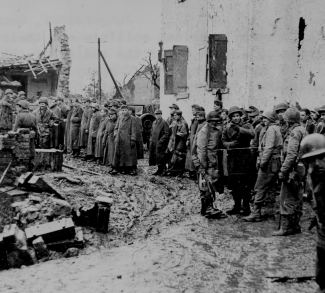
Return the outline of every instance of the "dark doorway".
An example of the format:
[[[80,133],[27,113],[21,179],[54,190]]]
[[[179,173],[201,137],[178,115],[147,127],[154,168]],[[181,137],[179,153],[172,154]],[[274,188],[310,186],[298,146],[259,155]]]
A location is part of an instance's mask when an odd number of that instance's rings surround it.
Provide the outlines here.
[[[28,94],[27,90],[28,86],[27,88],[28,82],[28,76],[26,75],[12,75],[11,77],[12,81],[17,81],[21,83],[23,85],[20,87],[18,87],[18,91],[24,91],[26,93],[26,97]]]

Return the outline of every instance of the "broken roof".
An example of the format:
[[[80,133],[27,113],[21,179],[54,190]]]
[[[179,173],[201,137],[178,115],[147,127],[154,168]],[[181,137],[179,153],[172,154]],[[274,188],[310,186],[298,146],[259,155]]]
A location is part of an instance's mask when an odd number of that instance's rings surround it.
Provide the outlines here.
[[[24,70],[24,72],[32,72],[35,78],[37,79],[35,71],[41,71],[38,75],[49,70],[53,70],[57,71],[57,66],[63,65],[59,59],[51,59],[48,57],[34,58],[34,54],[26,55],[19,56],[10,54],[2,53],[3,58],[0,55],[0,69],[13,69]]]

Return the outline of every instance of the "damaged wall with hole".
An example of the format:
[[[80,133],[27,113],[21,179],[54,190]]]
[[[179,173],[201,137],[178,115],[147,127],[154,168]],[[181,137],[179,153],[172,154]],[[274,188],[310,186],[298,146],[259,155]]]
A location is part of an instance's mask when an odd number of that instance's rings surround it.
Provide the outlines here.
[[[190,104],[197,103],[208,109],[212,109],[215,90],[210,88],[207,76],[207,55],[209,35],[214,34],[224,34],[227,38],[226,72],[227,76],[227,88],[223,97],[224,105],[228,108],[233,105],[244,107],[253,104],[260,108],[265,109],[283,101],[298,101],[302,106],[315,107],[324,104],[325,84],[321,81],[325,80],[325,68],[322,63],[325,58],[325,22],[323,17],[325,10],[325,2],[320,0],[311,1],[289,0],[285,1],[277,0],[267,0],[263,1],[255,0],[216,0],[198,1],[190,0],[180,3],[174,0],[163,0],[162,5],[162,25],[161,38],[164,50],[170,50],[175,45],[188,46],[187,83],[187,96],[165,94],[165,80],[161,78],[161,107],[164,117],[168,116],[170,104],[176,102],[183,111],[185,118],[189,121],[191,114]],[[161,76],[165,74],[163,66],[161,66]]]

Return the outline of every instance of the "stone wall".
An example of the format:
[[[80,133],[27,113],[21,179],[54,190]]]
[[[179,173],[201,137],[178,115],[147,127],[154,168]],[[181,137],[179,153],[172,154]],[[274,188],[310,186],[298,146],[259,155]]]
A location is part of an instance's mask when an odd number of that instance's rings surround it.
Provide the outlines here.
[[[325,68],[322,63],[325,56],[325,22],[323,17],[325,10],[325,2],[320,0],[308,0],[304,1],[294,0],[281,1],[277,0],[209,0],[205,1],[187,0],[180,3],[174,0],[162,0],[162,33],[161,38],[165,50],[172,49],[174,45],[185,45],[189,49],[187,73],[187,81],[189,98],[180,100],[180,96],[164,95],[164,79],[161,77],[161,107],[164,117],[168,116],[170,104],[176,102],[182,110],[187,121],[191,118],[190,104],[197,103],[205,107],[207,111],[211,110],[214,98],[213,92],[207,89],[207,84],[205,79],[206,71],[206,58],[208,43],[208,35],[213,34],[225,34],[228,40],[227,47],[227,86],[230,92],[222,96],[226,108],[236,104],[241,107],[253,105],[263,109],[270,108],[276,103],[284,101],[298,101],[302,106],[315,107],[324,104],[325,86],[323,82],[325,75]],[[307,27],[299,26],[302,17]],[[161,65],[161,76],[164,76],[164,69]],[[301,48],[297,49],[300,42]]]
[[[59,58],[62,63],[62,65],[59,71],[58,83],[57,88],[57,96],[62,96],[68,99],[69,91],[69,79],[71,63],[71,55],[69,45],[69,39],[67,35],[65,29],[65,26],[64,26],[54,28],[53,41],[51,49],[51,59]]]

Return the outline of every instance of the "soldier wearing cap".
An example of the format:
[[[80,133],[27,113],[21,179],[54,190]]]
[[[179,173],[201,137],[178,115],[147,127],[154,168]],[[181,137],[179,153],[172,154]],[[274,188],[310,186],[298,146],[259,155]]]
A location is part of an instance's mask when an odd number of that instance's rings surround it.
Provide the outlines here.
[[[168,160],[168,169],[166,173],[168,175],[173,175],[182,176],[184,172],[185,168],[186,150],[186,142],[188,134],[188,126],[183,117],[182,116],[182,111],[176,110],[173,115],[174,115],[174,119],[169,127],[170,129],[170,136],[168,144],[167,152]]]
[[[80,128],[79,146],[84,154],[84,159],[86,156],[86,151],[88,143],[88,139],[89,133],[88,135],[90,123],[93,112],[92,111],[91,105],[91,101],[89,97],[85,97],[84,99],[83,97],[83,113]]]
[[[325,137],[320,134],[311,134],[302,139],[301,146],[301,153],[303,161],[309,166],[308,170],[307,179],[311,187],[313,192],[314,204],[313,208],[316,214],[316,218],[310,228],[311,230],[315,224],[317,228],[316,249],[316,281],[319,287],[318,292],[325,292],[325,206],[324,202],[325,188]]]
[[[95,157],[95,147],[97,135],[98,130],[101,119],[101,114],[99,110],[99,105],[96,103],[92,103],[91,106],[92,111],[92,115],[89,126],[89,130],[87,148],[87,155],[84,160],[91,160],[96,161],[100,158]]]
[[[131,116],[135,118],[137,125],[137,137],[136,142],[137,154],[137,158],[139,159],[143,159],[144,157],[143,137],[143,128],[141,119],[135,114],[135,107],[131,106],[129,106],[129,112]]]
[[[168,124],[162,117],[162,111],[158,108],[155,112],[155,116],[156,120],[153,122],[150,140],[149,153],[149,166],[158,166],[158,170],[152,175],[160,175],[164,172],[166,163],[165,160],[165,155],[168,143],[169,135],[169,128]]]
[[[175,111],[179,110],[179,108],[176,104],[172,104],[169,108],[170,108],[170,115],[166,121],[170,127],[171,124],[174,120],[174,115]]]
[[[104,151],[103,163],[110,168],[109,173],[113,175],[117,174],[117,172],[113,165],[113,160],[115,151],[115,147],[114,130],[116,125],[117,119],[117,113],[116,109],[111,108],[109,111],[109,119],[106,126],[104,134],[102,143],[102,147]]]
[[[288,129],[288,126],[286,122],[283,117],[284,113],[289,107],[290,106],[286,103],[279,103],[281,104],[277,104],[274,109],[278,119],[277,118],[278,125],[279,123],[281,133],[283,138],[286,134]]]
[[[282,182],[280,196],[280,229],[271,234],[275,236],[285,236],[302,232],[299,223],[302,214],[303,192],[303,180],[305,173],[304,165],[300,161],[300,144],[303,138],[306,134],[304,127],[300,125],[300,112],[292,107],[286,110],[283,116],[284,120],[288,123],[288,130],[284,138],[283,149],[283,161],[279,175],[279,180]]]
[[[13,92],[11,89],[7,89],[4,96],[2,100],[0,100],[0,118],[1,116],[0,125],[0,133],[3,132],[5,133],[11,130],[12,130],[13,124],[13,112],[12,100]]]
[[[114,130],[115,139],[115,152],[114,156],[113,163],[114,168],[118,168],[124,174],[137,175],[136,167],[137,165],[137,151],[136,147],[137,131],[137,124],[135,118],[130,115],[129,111],[127,106],[123,105],[121,108],[121,116],[119,117]]]
[[[37,131],[37,124],[35,115],[30,112],[29,107],[29,103],[25,100],[21,100],[19,101],[18,101],[16,106],[18,114],[16,117],[15,125],[13,130],[16,132],[19,128],[26,128],[30,130],[30,164],[35,155],[35,139]]]
[[[39,108],[33,112],[35,114],[38,127],[39,135],[39,147],[44,149],[48,149],[54,147],[55,141],[55,137],[53,137],[53,134],[52,129],[54,126],[54,124],[58,124],[59,120],[59,118],[49,109],[48,100],[46,97],[41,97],[38,102],[39,102]]]
[[[232,155],[228,155],[228,159],[232,160],[231,169],[229,170],[228,186],[232,191],[232,195],[234,200],[234,205],[232,209],[226,212],[231,215],[238,214],[242,211],[243,215],[250,215],[250,206],[249,204],[251,196],[250,192],[252,185],[252,180],[251,176],[248,172],[252,167],[252,157],[251,150],[249,149],[251,140],[254,136],[254,131],[252,126],[248,123],[243,121],[242,116],[242,112],[240,108],[236,106],[234,106],[229,109],[229,116],[230,122],[224,130],[222,139],[224,147],[227,149],[235,149],[239,148],[239,150],[231,151]]]
[[[74,157],[78,157],[80,154],[80,135],[81,123],[83,115],[83,108],[82,108],[80,100],[78,98],[74,98],[72,103],[73,106],[70,121],[71,121],[70,128],[70,143],[72,151],[72,153]]]
[[[198,125],[198,121],[196,119],[196,114],[200,106],[196,104],[193,104],[192,106],[192,110],[193,118],[191,121],[190,129],[189,134],[186,145],[187,147],[187,153],[186,158],[185,169],[189,171],[190,178],[196,179],[196,171],[192,161],[192,152],[193,140],[197,130]]]
[[[198,160],[197,164],[199,175],[199,184],[201,200],[201,214],[207,217],[220,218],[226,217],[216,206],[216,201],[215,199],[216,193],[223,193],[222,170],[222,154],[219,150],[223,148],[222,138],[223,126],[221,117],[217,111],[211,111],[207,117],[207,122],[197,134],[197,154]],[[205,180],[206,184],[202,184]]]
[[[272,111],[265,111],[262,116],[264,121],[265,129],[260,137],[259,148],[259,157],[257,161],[258,176],[255,185],[255,196],[253,212],[249,216],[244,218],[245,221],[252,222],[259,222],[263,220],[261,213],[262,206],[263,206],[268,195],[273,204],[276,197],[277,178],[281,163],[281,152],[283,144],[282,134],[281,136],[280,127],[276,123],[276,114]]]

